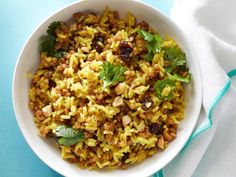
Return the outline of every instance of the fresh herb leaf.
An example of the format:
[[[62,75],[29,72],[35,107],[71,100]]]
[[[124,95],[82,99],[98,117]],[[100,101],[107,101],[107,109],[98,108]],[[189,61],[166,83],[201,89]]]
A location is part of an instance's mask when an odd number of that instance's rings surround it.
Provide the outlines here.
[[[170,66],[166,67],[166,71],[170,73],[176,68],[176,67],[181,66],[185,67],[186,65],[186,57],[184,52],[179,48],[175,46],[176,47],[172,47],[165,49],[165,51],[164,58],[168,60],[170,62]]]
[[[152,61],[153,57],[156,53],[160,52],[162,45],[162,40],[161,36],[157,34],[155,35],[152,34],[141,29],[139,29],[138,32],[141,37],[143,37],[146,42],[148,52],[147,59],[148,61]]]
[[[165,50],[164,57],[165,60],[169,61],[170,65],[165,68],[166,72],[168,77],[166,79],[157,81],[154,87],[158,98],[166,100],[172,99],[173,95],[173,91],[175,87],[175,82],[178,81],[186,83],[189,83],[191,79],[191,74],[189,74],[185,77],[179,74],[179,71],[186,71],[188,70],[186,64],[186,58],[185,54],[179,47],[175,46],[173,47],[163,49]]]
[[[58,126],[56,129],[56,136],[59,137],[58,143],[65,146],[70,146],[75,144],[79,141],[83,141],[84,139],[84,132],[81,130],[74,130],[73,128],[67,127],[63,125],[62,126]]]
[[[52,22],[48,27],[47,31],[47,35],[42,36],[39,40],[40,41],[40,45],[39,46],[40,52],[47,52],[48,56],[59,58],[65,55],[66,52],[64,51],[55,51],[56,39],[56,35],[55,30],[62,24],[58,21],[54,22]]]
[[[57,51],[59,52],[54,52],[54,57],[59,58],[63,57],[64,55],[65,57],[66,51]]]
[[[106,62],[103,63],[102,68],[104,68],[100,71],[99,76],[99,78],[103,80],[103,87],[105,88],[111,85],[114,85],[125,80],[124,72],[127,71],[125,70],[127,69],[120,65],[116,66],[106,61]]]
[[[191,80],[191,74],[189,74],[185,77],[181,76],[182,75],[176,74],[172,75],[168,74],[169,78],[173,80],[180,81],[180,82],[189,83]]]
[[[191,74],[189,74],[185,77],[182,76],[178,74],[170,75],[172,74],[167,73],[168,77],[167,78],[163,80],[159,80],[156,82],[154,87],[157,95],[159,99],[163,100],[168,100],[172,99],[173,95],[173,91],[175,87],[175,82],[178,81],[186,83],[189,83],[191,80]]]
[[[55,46],[56,42],[56,38],[53,36],[49,35],[45,35],[41,37],[40,40],[40,52],[48,52],[49,57],[50,56],[53,56]]]
[[[55,30],[61,25],[61,22],[57,21],[52,22],[50,25],[49,25],[47,30],[47,34],[52,36],[56,36]]]
[[[165,100],[170,100],[173,96],[173,91],[175,87],[175,80],[168,78],[167,78],[163,80],[158,80],[155,84],[154,88],[158,98],[162,100],[164,99]]]
[[[153,40],[153,35],[152,34],[141,29],[138,30],[139,35],[141,35],[143,37],[145,41],[152,42]]]

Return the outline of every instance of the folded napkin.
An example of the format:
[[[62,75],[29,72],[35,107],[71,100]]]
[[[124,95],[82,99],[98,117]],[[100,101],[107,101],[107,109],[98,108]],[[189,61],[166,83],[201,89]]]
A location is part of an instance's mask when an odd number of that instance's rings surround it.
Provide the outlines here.
[[[198,123],[193,134],[184,148],[176,158],[163,169],[153,176],[163,177],[223,177],[236,177],[236,170],[235,166],[236,162],[236,99],[236,85],[233,76],[236,75],[236,25],[235,21],[236,13],[236,0],[175,0],[173,9],[171,11],[171,17],[186,34],[195,49],[202,72],[203,86],[203,100],[201,112]]]

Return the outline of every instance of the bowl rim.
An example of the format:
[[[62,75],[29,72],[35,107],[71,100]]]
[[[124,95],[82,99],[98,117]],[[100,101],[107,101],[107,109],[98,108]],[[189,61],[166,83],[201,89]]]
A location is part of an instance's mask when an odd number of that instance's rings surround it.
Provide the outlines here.
[[[24,51],[24,50],[31,39],[35,34],[40,27],[50,19],[50,18],[64,10],[82,2],[87,1],[93,1],[91,0],[78,0],[76,1],[63,6],[57,10],[52,12],[39,23],[33,30],[30,34],[29,36],[24,43],[24,44],[20,51],[16,61],[15,64],[13,76],[12,81],[12,99],[14,112],[17,123],[24,138],[27,143],[32,150],[37,156],[40,160],[52,169],[61,174],[66,176],[66,170],[59,168],[48,160],[40,156],[40,155],[35,148],[33,144],[29,139],[26,131],[24,130],[22,121],[20,121],[15,100],[16,94],[15,92],[16,86],[15,87],[16,74],[21,57]],[[193,47],[190,43],[188,38],[186,35],[175,22],[164,14],[158,9],[145,2],[137,0],[129,0],[130,1],[147,7],[155,11],[156,11],[157,15],[158,16],[166,22],[172,28],[183,38],[186,45],[190,51],[191,55],[191,58],[195,60],[196,68],[199,73],[198,77],[199,77],[198,89],[199,87],[198,93],[200,97],[198,100],[199,106],[198,103],[197,111],[196,111],[199,118],[202,102],[203,94],[202,79],[202,75],[200,65],[195,51]],[[174,159],[180,152],[182,150],[189,139],[193,131],[196,126],[198,119],[197,117],[194,122],[190,132],[192,132],[188,135],[188,139],[184,140],[187,141],[182,145],[183,146],[176,151],[175,151],[169,161],[165,162],[160,165],[160,169],[158,169],[155,171],[162,169],[164,167]],[[151,171],[146,175],[151,175],[155,172]],[[127,1],[128,0],[123,0],[123,1]]]

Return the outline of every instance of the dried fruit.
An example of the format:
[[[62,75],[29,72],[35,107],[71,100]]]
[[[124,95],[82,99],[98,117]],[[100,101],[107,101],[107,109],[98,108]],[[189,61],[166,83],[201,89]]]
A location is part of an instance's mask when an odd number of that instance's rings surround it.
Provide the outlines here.
[[[163,129],[162,125],[155,123],[153,125],[152,123],[149,127],[149,131],[154,134],[159,135],[157,134],[162,134],[163,130]]]
[[[128,153],[124,153],[122,158],[121,161],[124,162],[129,158],[129,153],[127,152]]]
[[[133,51],[133,48],[129,45],[127,41],[122,41],[119,46],[120,52],[120,56],[123,61],[129,61],[130,59],[131,52]]]
[[[102,36],[95,36],[92,42],[92,47],[94,50],[95,48],[97,52],[100,53],[102,52],[103,48],[99,43],[99,42],[102,43],[103,43],[104,39]]]

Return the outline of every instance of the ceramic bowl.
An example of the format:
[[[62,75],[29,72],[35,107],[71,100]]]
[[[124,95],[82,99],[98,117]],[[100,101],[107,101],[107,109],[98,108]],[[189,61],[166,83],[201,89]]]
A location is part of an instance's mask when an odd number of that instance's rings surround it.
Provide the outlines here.
[[[156,9],[139,1],[133,0],[87,0],[85,1],[78,1],[65,7],[51,15],[38,26],[26,42],[22,49],[15,67],[12,92],[13,92],[13,101],[15,114],[20,128],[27,142],[40,159],[53,169],[65,176],[98,177],[98,176],[109,177],[122,177],[120,176],[141,177],[148,176],[158,171],[170,162],[181,150],[189,138],[197,122],[200,110],[202,97],[202,86],[200,69],[194,52],[184,33],[171,20]],[[52,140],[46,140],[38,136],[37,129],[33,121],[33,116],[28,106],[29,99],[28,94],[31,79],[25,75],[29,72],[35,72],[39,62],[38,40],[45,32],[50,23],[54,21],[67,21],[72,18],[73,13],[80,11],[85,11],[90,10],[101,13],[105,6],[109,6],[113,10],[117,10],[121,16],[130,11],[136,16],[138,20],[145,20],[155,29],[163,35],[167,34],[176,41],[179,45],[186,53],[188,65],[192,74],[193,78],[191,82],[186,88],[186,110],[185,119],[182,121],[178,130],[177,137],[174,141],[170,143],[167,149],[161,153],[157,153],[151,157],[146,159],[142,163],[132,166],[125,170],[116,169],[107,171],[105,170],[95,171],[83,170],[74,165],[62,160],[58,148],[56,148]]]

